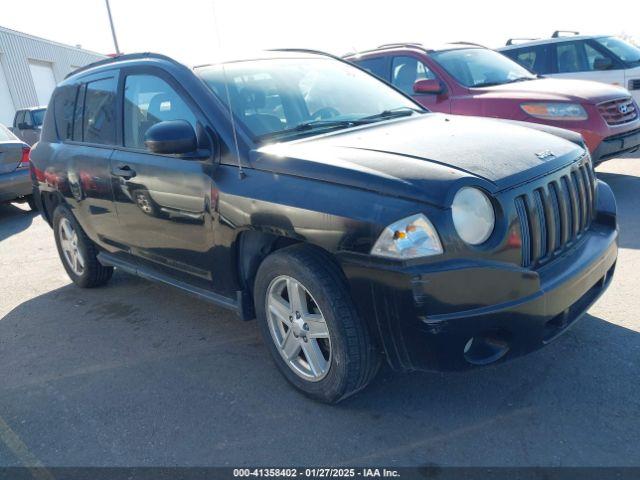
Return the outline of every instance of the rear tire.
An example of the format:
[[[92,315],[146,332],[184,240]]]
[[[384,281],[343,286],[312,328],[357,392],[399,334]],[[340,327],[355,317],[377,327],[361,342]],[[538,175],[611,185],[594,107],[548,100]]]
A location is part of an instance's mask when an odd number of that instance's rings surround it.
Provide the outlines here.
[[[274,252],[263,261],[258,270],[255,283],[254,298],[257,316],[265,342],[279,370],[292,385],[305,394],[317,400],[328,403],[336,403],[366,387],[375,376],[380,364],[380,355],[365,322],[359,317],[341,271],[328,255],[323,252],[307,246],[297,245]],[[303,300],[288,300],[297,296],[288,292],[297,292]],[[301,315],[296,315],[300,303]],[[320,361],[306,361],[315,357]],[[319,364],[320,368],[314,368],[313,363]]]
[[[64,205],[59,205],[55,210],[53,216],[53,227],[56,244],[60,258],[67,273],[73,282],[81,288],[92,288],[107,284],[113,273],[113,267],[103,266],[97,259],[98,250],[94,243],[89,239],[69,209]]]

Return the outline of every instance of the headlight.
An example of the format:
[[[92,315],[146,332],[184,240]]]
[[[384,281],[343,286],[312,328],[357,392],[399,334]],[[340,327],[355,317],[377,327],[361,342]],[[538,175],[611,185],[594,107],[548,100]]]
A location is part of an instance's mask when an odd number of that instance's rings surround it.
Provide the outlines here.
[[[578,121],[587,119],[588,115],[584,108],[579,104],[571,103],[549,103],[538,102],[534,103],[527,103],[520,105],[524,112],[533,117],[548,120],[559,120]]]
[[[371,251],[372,255],[389,258],[402,259],[409,259],[434,255],[443,253],[442,245],[435,229],[427,217],[421,214],[417,214],[398,221],[386,227],[376,242]]]
[[[495,222],[495,216],[494,209],[488,197],[480,189],[469,187],[463,187],[455,195],[452,206],[452,215],[455,228],[458,234],[467,244],[478,245],[486,241],[490,236],[494,228]]]

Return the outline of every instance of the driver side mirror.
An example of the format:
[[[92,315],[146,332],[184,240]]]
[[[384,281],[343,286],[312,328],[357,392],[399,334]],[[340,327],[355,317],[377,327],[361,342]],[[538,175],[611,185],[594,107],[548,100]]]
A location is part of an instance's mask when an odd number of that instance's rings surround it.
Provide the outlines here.
[[[441,94],[444,90],[442,83],[437,79],[421,79],[416,81],[413,85],[413,89],[414,93],[425,94]]]
[[[162,121],[150,127],[145,134],[145,144],[148,150],[157,154],[177,154],[175,155],[194,153],[198,151],[198,143],[196,133],[190,123],[184,120],[173,120],[171,121]]]
[[[599,57],[594,60],[594,65],[593,63],[594,70],[607,70],[613,67],[613,63],[611,59],[612,58]]]

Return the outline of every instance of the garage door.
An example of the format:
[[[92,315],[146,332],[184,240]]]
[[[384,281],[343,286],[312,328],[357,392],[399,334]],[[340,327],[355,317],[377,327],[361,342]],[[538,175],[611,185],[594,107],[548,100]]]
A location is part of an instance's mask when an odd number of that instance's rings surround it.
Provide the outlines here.
[[[36,91],[39,105],[47,105],[51,95],[56,86],[56,82],[51,63],[32,60],[29,60],[29,66]]]
[[[15,113],[14,106],[2,65],[0,62],[0,123],[1,123],[7,126],[12,126],[13,118]]]

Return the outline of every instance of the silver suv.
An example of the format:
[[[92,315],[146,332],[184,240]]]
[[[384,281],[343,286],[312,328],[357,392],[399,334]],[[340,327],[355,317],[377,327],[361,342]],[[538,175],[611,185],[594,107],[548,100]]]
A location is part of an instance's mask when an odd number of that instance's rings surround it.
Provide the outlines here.
[[[17,111],[14,117],[13,127],[9,129],[21,140],[31,146],[39,140],[42,126],[46,110],[46,107],[29,107],[31,108],[21,109]]]
[[[597,35],[593,36],[578,35],[578,32],[567,32],[555,31],[550,39],[509,39],[506,46],[498,49],[503,54],[511,58],[528,69],[544,76],[597,81],[625,87],[631,92],[637,103],[640,102],[640,48],[614,36]],[[562,33],[574,34],[568,37]]]

